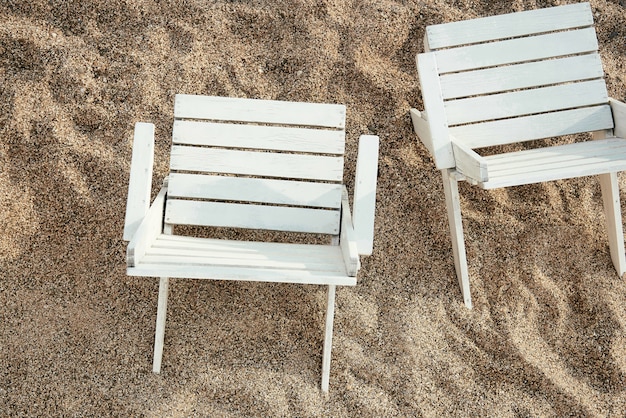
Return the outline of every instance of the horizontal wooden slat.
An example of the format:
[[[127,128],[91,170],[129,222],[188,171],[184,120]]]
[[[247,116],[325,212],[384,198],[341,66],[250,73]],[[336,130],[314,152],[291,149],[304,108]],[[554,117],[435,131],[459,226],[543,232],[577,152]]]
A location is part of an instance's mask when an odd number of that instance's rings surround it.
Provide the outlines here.
[[[337,285],[352,286],[356,285],[356,277],[350,277],[345,272],[311,271],[281,269],[277,270],[258,268],[237,268],[218,266],[203,266],[189,265],[183,266],[144,263],[136,267],[127,269],[127,274],[131,276],[156,277],[207,279],[272,282],[304,284],[331,285]]]
[[[441,91],[444,99],[452,99],[477,95],[494,93],[526,88],[598,78],[603,77],[604,73],[599,55],[595,53],[585,55],[548,60],[459,73],[445,74],[440,77]]]
[[[574,28],[593,25],[593,19],[589,3],[579,3],[570,5],[513,13],[429,26],[425,29],[428,43],[431,50],[455,46],[509,38],[520,36]]]
[[[202,238],[190,236],[174,235],[168,235],[160,234],[153,244],[152,248],[165,248],[178,251],[204,251],[214,253],[220,252],[225,256],[240,258],[243,257],[254,257],[262,253],[264,257],[274,257],[273,254],[282,255],[288,252],[290,256],[303,259],[320,257],[330,251],[337,250],[332,246],[303,244],[279,242],[248,241]]]
[[[277,150],[299,152],[322,153],[343,155],[345,146],[345,132],[341,130],[312,129],[302,128],[252,125],[202,122],[197,121],[175,120],[173,128],[173,144],[181,144],[256,149]]]
[[[489,181],[483,184],[482,187],[488,189],[577,177],[593,175],[626,170],[626,140],[617,138],[605,139],[511,153],[485,157],[489,168]]]
[[[292,154],[216,149],[172,145],[170,166],[171,170],[179,170],[220,173],[316,180],[335,181],[341,181],[343,174],[343,157]]]
[[[335,235],[339,233],[339,210],[333,210],[239,204],[231,203],[190,201],[186,200],[168,199],[166,205],[165,222],[171,224],[245,228],[298,232],[331,234]]]
[[[341,185],[334,183],[315,183],[299,181],[220,176],[178,173],[170,173],[168,191],[168,197],[176,197],[266,203],[331,208],[339,208],[341,204]]]
[[[533,114],[542,113],[565,109],[603,104],[608,103],[608,95],[604,80],[599,79],[591,81],[554,86],[464,99],[449,101],[445,103],[446,112],[449,126],[454,125]]]
[[[525,62],[555,57],[593,52],[598,49],[597,40],[594,27],[582,29],[508,40],[491,43],[435,51],[438,70],[440,74],[508,64]]]
[[[181,118],[260,123],[325,127],[343,129],[345,125],[345,105],[294,102],[237,98],[177,94],[175,100],[175,107],[174,112],[175,118]]]
[[[450,128],[450,134],[457,140],[462,142],[470,148],[478,148],[564,135],[612,128],[613,122],[609,106],[605,105],[586,108],[561,111],[557,112],[475,124],[458,126]]]

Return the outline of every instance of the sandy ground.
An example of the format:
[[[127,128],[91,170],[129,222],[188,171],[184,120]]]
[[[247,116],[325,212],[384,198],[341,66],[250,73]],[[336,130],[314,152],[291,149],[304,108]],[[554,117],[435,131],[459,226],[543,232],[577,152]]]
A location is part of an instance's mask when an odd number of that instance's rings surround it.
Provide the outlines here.
[[[625,416],[626,404],[626,282],[617,277],[610,260],[598,181],[586,178],[485,192],[462,183],[461,191],[475,308],[464,308],[454,272],[441,180],[425,148],[416,141],[408,113],[411,106],[423,108],[414,62],[426,25],[566,3],[561,1],[413,0],[350,1],[308,0],[262,1],[66,0],[0,0],[0,411],[0,416],[512,416]],[[358,135],[370,133],[381,137],[375,253],[364,261],[357,286],[338,289],[330,395],[324,396],[319,389],[325,293],[324,287],[181,280],[172,283],[162,375],[150,372],[158,280],[126,277],[122,235],[134,122],[155,122],[157,131],[153,193],[167,171],[174,96],[178,93],[337,103],[348,105],[346,178],[353,179]],[[626,100],[626,1],[592,0],[610,96]],[[625,179],[620,177],[624,203]]]

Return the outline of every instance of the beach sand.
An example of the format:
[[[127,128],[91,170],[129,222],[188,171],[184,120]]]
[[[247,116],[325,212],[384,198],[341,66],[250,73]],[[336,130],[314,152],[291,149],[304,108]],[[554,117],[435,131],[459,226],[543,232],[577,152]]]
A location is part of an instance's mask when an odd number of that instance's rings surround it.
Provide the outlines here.
[[[16,1],[0,1],[0,416],[330,416],[334,417],[447,416],[624,416],[626,409],[626,282],[617,276],[610,261],[599,183],[592,177],[487,191],[460,184],[474,308],[465,309],[455,275],[440,174],[413,132],[408,109],[423,107],[415,63],[427,25],[568,3],[563,1],[409,0],[354,1],[300,0],[270,1],[48,0]],[[374,255],[363,259],[357,286],[338,288],[329,395],[320,392],[325,287],[172,279],[162,374],[151,373],[158,279],[127,277],[122,236],[134,124],[139,120],[157,125],[153,196],[168,170],[174,94],[178,93],[346,104],[347,108],[346,182],[352,192],[358,136],[376,133],[381,139]],[[610,95],[626,101],[626,1],[591,0]],[[624,211],[626,177],[619,175]]]

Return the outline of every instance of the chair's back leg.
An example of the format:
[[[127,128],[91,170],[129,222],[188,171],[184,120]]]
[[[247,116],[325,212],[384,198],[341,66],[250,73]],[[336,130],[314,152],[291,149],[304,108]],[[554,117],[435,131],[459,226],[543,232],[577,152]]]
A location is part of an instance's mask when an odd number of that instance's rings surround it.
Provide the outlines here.
[[[333,326],[334,318],[335,293],[336,289],[336,285],[329,285],[328,290],[328,296],[326,316],[325,335],[324,339],[322,369],[322,382],[321,386],[323,392],[328,392],[329,388],[330,366],[332,343]]]
[[[455,171],[450,169],[443,169],[442,174],[449,226],[450,230],[455,267],[456,272],[465,305],[471,310],[472,304],[470,291],[469,278],[465,247],[460,204],[460,200],[458,190],[458,182],[455,176]]]
[[[159,289],[156,324],[154,349],[153,362],[153,372],[158,374],[160,372],[164,342],[165,325],[166,321],[167,307],[169,284],[169,278],[165,277],[161,277],[159,284]],[[165,224],[162,232],[169,235],[173,234],[173,225]]]
[[[600,183],[607,226],[607,233],[609,240],[610,253],[615,269],[621,278],[626,272],[626,258],[624,246],[624,241],[619,191],[617,173],[614,172],[605,174],[599,175],[599,179]]]
[[[165,324],[166,320],[169,278],[160,278],[159,289],[157,314],[156,325],[154,349],[153,366],[153,372],[158,374],[160,372],[164,341]]]

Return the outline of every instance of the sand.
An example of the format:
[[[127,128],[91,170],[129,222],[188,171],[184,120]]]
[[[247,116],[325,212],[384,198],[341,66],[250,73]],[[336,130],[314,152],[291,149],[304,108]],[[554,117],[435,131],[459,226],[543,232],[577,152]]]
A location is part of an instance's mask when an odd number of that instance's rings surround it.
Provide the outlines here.
[[[440,176],[424,147],[416,141],[409,118],[409,107],[423,108],[413,57],[421,50],[425,25],[567,3],[562,1],[496,0],[327,1],[323,0],[249,1],[7,0],[0,4],[0,416],[378,416],[625,416],[626,403],[626,282],[618,277],[611,264],[597,179],[587,178],[487,191],[460,184],[475,309],[465,309],[455,276]],[[348,106],[346,182],[352,191],[358,135],[375,134],[381,137],[375,252],[364,260],[357,286],[338,289],[330,390],[328,397],[319,391],[325,290],[316,286],[183,280],[172,281],[162,375],[150,372],[158,279],[126,277],[122,235],[134,122],[143,121],[157,125],[153,195],[167,171],[174,95],[178,93],[338,103]],[[626,1],[592,0],[609,93],[615,99],[626,100]],[[626,177],[620,179],[623,203]]]

